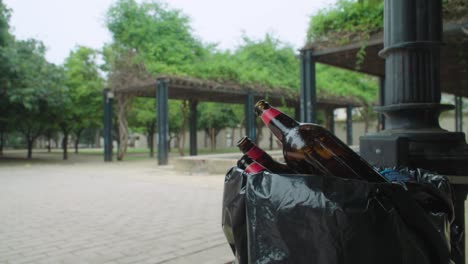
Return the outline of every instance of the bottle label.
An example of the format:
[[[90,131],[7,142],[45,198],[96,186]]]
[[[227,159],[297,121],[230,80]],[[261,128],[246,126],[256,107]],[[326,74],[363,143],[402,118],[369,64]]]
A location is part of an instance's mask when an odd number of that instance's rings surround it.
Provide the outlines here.
[[[254,162],[255,163],[250,164],[245,170],[246,173],[252,174],[260,172],[265,170],[265,168],[259,164]]]
[[[281,113],[279,110],[272,108],[270,108],[268,109],[262,113],[261,118],[266,125],[268,125],[272,119],[273,119]]]
[[[251,158],[251,159],[256,160],[262,156],[263,155],[263,151],[257,147],[255,146],[254,146],[245,154]]]

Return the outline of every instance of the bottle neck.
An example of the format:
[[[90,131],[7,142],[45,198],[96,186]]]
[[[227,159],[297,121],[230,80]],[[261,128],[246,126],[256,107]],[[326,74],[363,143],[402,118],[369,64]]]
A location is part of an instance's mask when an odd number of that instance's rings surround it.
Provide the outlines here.
[[[262,112],[261,118],[265,124],[269,127],[274,135],[281,141],[282,141],[285,135],[292,129],[300,125],[299,123],[290,117],[275,108],[272,107],[267,109]]]
[[[245,172],[251,174],[260,173],[258,172],[266,171],[266,169],[262,166],[259,164],[255,162],[253,162],[245,168]]]

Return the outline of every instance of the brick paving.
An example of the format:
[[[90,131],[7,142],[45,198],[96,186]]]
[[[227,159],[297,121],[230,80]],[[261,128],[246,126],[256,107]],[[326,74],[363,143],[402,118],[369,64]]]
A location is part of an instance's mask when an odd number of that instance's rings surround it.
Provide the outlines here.
[[[222,264],[234,259],[220,228],[223,175],[188,175],[177,173],[170,167],[157,167],[155,161],[135,161],[130,162],[106,164],[99,162],[80,164],[39,164],[11,166],[0,166],[0,263],[110,263],[114,264],[135,263],[158,263],[173,264],[190,263]]]

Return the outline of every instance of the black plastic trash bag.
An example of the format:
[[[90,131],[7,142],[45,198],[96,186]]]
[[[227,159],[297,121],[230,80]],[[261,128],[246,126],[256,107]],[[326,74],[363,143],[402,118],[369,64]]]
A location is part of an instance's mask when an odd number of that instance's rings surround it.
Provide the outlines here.
[[[245,190],[247,179],[247,174],[242,170],[234,167],[226,174],[224,186],[222,220],[222,226],[224,234],[227,239],[236,258],[236,263],[248,263],[247,236],[245,208]]]
[[[425,263],[450,263],[450,226],[453,216],[453,208],[449,195],[434,184],[434,178],[419,175],[421,183],[410,183],[406,185],[390,184],[374,184],[363,181],[349,180],[334,177],[289,175],[262,173],[247,176],[238,169],[232,169],[226,176],[223,206],[223,226],[226,233],[232,232],[230,241],[238,263],[290,263],[294,264],[309,263],[327,264],[340,263],[381,264],[408,263],[414,264]],[[450,191],[450,185],[445,182],[443,177],[437,176],[438,184]]]

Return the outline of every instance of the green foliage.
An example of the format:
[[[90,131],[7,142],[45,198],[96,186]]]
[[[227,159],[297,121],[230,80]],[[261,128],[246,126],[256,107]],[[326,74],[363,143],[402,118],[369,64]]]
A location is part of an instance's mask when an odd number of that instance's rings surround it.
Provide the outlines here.
[[[17,130],[21,132],[25,137],[29,147],[28,156],[31,159],[31,149],[33,141],[50,126],[56,116],[58,116],[56,109],[58,109],[62,101],[63,88],[62,84],[63,74],[61,68],[47,62],[44,56],[45,48],[41,42],[34,40],[28,40],[24,41],[16,41],[11,48],[10,59],[12,67],[11,84],[6,94],[8,102],[8,109],[12,112],[7,121]]]
[[[328,95],[351,96],[359,99],[364,104],[373,104],[377,98],[378,88],[376,78],[371,76],[337,68],[321,64],[316,65],[317,86],[318,90],[322,92],[321,95]]]
[[[237,126],[240,121],[237,116],[236,113],[238,109],[232,105],[228,105],[216,103],[208,102],[204,102],[199,104],[198,109],[198,127],[206,132],[210,139],[211,143],[211,148],[213,151],[216,147],[216,137],[221,130],[225,128],[233,128]]]
[[[173,135],[177,135],[178,134],[182,131],[183,127],[183,126],[187,124],[185,123],[188,119],[189,114],[189,110],[188,101],[173,100],[169,100],[168,110],[169,120],[169,133]]]
[[[11,12],[3,2],[3,0],[0,0],[0,47],[5,47],[12,37],[9,32],[10,26],[9,27],[10,14]]]
[[[299,68],[299,64],[295,56],[292,46],[285,44],[278,39],[268,33],[263,40],[254,40],[244,36],[242,44],[233,52],[215,52],[200,65],[198,67],[198,71],[193,73],[195,76],[207,79],[212,79],[220,81],[233,81],[247,85],[257,85],[267,87],[280,87],[297,89],[299,86],[299,80],[298,76]]]
[[[68,114],[73,124],[73,130],[77,131],[81,131],[86,128],[95,127],[100,127],[102,118],[102,91],[104,87],[104,81],[99,72],[99,68],[97,62],[97,51],[86,47],[79,47],[74,51],[72,51],[66,60],[64,66],[66,74],[66,85],[68,88],[68,95],[71,105],[73,106]]]
[[[155,99],[153,98],[134,98],[132,103],[132,107],[128,117],[129,123],[129,127],[135,132],[143,133],[147,134],[149,130],[155,126],[156,122]]]
[[[204,102],[199,104],[198,110],[199,116],[199,120],[198,125],[200,129],[214,129],[218,132],[222,129],[227,127],[232,128],[236,127],[239,121],[235,113],[235,109],[233,109],[232,105],[228,105],[216,103],[208,102]]]
[[[468,13],[468,1],[464,0],[442,0],[443,8],[443,16],[444,20],[448,20],[449,21],[461,19],[466,18]]]
[[[182,74],[187,71],[205,52],[202,45],[197,39],[193,37],[189,23],[189,19],[178,10],[170,9],[165,5],[161,3],[151,2],[144,2],[139,4],[134,0],[119,0],[110,8],[107,14],[107,26],[113,35],[114,41],[126,49],[132,50],[136,52],[138,61],[142,61],[150,73]]]
[[[308,41],[330,41],[339,44],[344,44],[357,37],[364,38],[377,31],[381,30],[383,26],[383,1],[364,1],[346,0],[340,0],[333,6],[319,11],[314,15],[311,18],[307,34]]]

